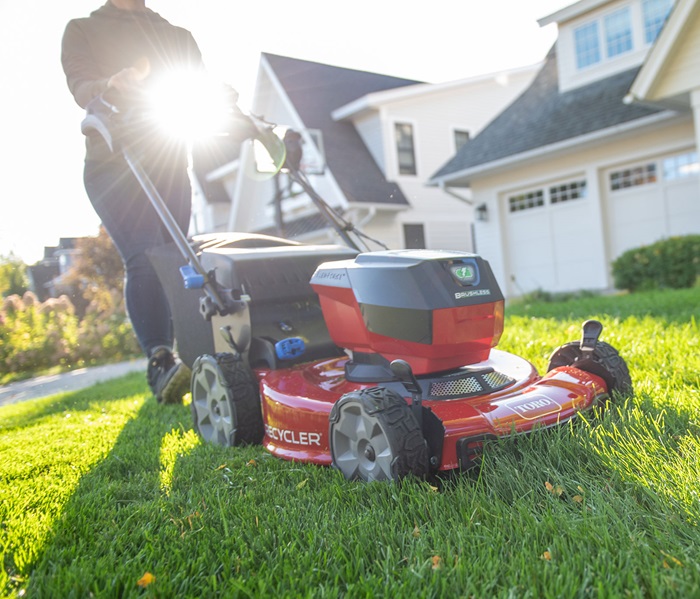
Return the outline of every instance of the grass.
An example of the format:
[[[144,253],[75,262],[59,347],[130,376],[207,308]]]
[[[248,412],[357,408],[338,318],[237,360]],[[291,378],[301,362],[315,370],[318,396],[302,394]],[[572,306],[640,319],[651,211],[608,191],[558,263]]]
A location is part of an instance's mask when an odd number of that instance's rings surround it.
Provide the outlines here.
[[[700,346],[697,321],[700,289],[693,290],[583,299],[558,304],[510,306],[501,348],[525,356],[543,370],[554,346],[578,338],[581,320],[595,315],[606,325],[602,336],[627,358],[636,390],[635,396],[558,429],[488,444],[481,469],[429,482],[405,481],[401,484],[348,483],[335,470],[276,460],[259,447],[230,449],[202,445],[193,432],[187,406],[157,406],[139,374],[74,393],[0,408],[0,546],[3,556],[0,593],[36,597],[376,597],[700,597]],[[148,571],[156,580],[142,588],[137,584]]]

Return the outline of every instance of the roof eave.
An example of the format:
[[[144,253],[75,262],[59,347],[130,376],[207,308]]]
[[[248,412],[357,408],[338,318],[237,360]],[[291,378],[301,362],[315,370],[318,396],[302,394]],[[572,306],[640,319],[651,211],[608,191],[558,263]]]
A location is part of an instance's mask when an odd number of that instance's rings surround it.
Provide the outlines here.
[[[678,116],[676,111],[666,110],[655,114],[618,125],[579,136],[516,154],[439,177],[431,178],[427,184],[434,186],[468,187],[475,175],[481,176],[504,169],[518,162],[525,162],[539,159],[553,153],[560,153],[584,144],[595,143],[610,137],[631,131],[640,127],[649,126],[665,121]]]
[[[560,23],[565,22],[591,11],[605,4],[609,3],[609,0],[580,0],[580,1],[565,7],[557,11],[538,20],[538,24],[543,27],[552,23]]]

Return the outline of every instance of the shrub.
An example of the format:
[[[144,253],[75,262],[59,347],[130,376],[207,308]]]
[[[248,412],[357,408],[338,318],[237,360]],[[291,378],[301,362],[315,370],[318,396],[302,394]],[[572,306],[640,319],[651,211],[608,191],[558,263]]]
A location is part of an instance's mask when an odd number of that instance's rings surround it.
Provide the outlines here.
[[[612,263],[612,273],[616,288],[633,291],[663,288],[688,288],[695,284],[700,273],[700,234],[678,237],[673,237],[644,246],[626,251]]]
[[[126,358],[139,354],[140,350],[117,293],[112,296],[112,301],[108,306],[103,295],[99,308],[96,303],[83,319],[79,319],[72,303],[68,297],[50,298],[42,304],[32,292],[26,292],[23,296],[13,295],[5,298],[0,306],[0,375],[32,373],[57,366],[66,368]]]

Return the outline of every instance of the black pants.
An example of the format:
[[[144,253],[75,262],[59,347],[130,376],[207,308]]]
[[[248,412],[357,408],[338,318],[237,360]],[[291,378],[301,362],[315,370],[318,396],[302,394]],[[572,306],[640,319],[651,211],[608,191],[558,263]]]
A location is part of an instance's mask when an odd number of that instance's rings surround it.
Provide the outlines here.
[[[113,156],[108,162],[85,161],[84,182],[88,197],[120,254],[125,268],[125,299],[127,311],[139,343],[147,357],[153,348],[160,346],[173,347],[174,339],[171,313],[164,290],[146,253],[149,249],[169,242],[170,238],[147,197],[123,159]],[[189,225],[191,209],[191,190],[185,163],[179,160],[177,166],[167,165],[147,171],[182,231],[186,233]]]

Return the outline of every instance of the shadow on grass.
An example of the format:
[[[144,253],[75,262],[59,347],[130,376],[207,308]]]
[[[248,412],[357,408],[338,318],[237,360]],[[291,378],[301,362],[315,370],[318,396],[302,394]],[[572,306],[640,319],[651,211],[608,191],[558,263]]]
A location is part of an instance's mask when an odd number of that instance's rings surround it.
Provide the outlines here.
[[[125,560],[138,559],[139,554],[149,547],[154,537],[152,530],[158,518],[160,491],[160,460],[161,440],[171,430],[181,427],[188,414],[182,406],[159,406],[149,397],[135,416],[125,424],[109,454],[81,479],[76,489],[64,507],[62,514],[33,564],[28,568],[29,582],[27,590],[28,596],[108,596],[121,597],[139,591],[135,579],[125,580],[117,575],[118,567]],[[63,398],[37,414],[36,419],[68,407],[72,411],[96,402],[96,388],[92,388],[81,403],[80,394],[75,395],[69,405],[69,398]],[[120,400],[131,392],[144,393],[142,377],[130,377],[124,380]]]

